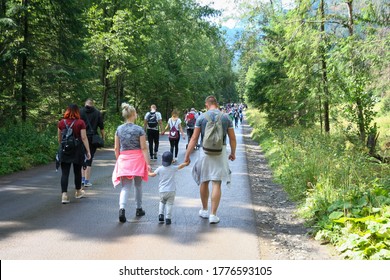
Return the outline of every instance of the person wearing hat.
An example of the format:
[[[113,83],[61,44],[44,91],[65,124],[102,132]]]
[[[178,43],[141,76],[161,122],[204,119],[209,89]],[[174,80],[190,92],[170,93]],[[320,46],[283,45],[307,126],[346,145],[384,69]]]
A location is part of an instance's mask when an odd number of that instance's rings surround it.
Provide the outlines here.
[[[164,211],[165,213],[165,222],[167,225],[171,224],[172,213],[172,209],[175,198],[176,193],[176,189],[175,176],[178,170],[183,168],[189,164],[184,163],[177,165],[172,165],[173,155],[170,151],[165,151],[162,156],[162,166],[160,166],[153,172],[149,172],[149,176],[152,177],[159,175],[159,189],[160,197],[159,210],[159,214],[158,218],[160,223],[164,223]]]

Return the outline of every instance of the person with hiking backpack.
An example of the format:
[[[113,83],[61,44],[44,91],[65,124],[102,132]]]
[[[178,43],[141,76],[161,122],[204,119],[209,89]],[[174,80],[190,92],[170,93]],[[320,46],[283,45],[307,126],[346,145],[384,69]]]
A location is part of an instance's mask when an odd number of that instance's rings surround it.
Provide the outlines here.
[[[76,191],[75,194],[75,198],[79,199],[85,196],[85,192],[82,189],[82,175],[81,171],[84,163],[91,158],[90,149],[86,132],[86,126],[84,122],[80,117],[80,112],[78,106],[75,104],[70,104],[67,108],[62,119],[58,123],[58,141],[60,146],[58,153],[58,161],[60,162],[62,174],[61,177],[62,203],[66,204],[70,202],[67,191],[68,191],[68,184],[71,166],[73,163],[74,181]]]
[[[200,218],[208,219],[210,224],[215,224],[220,222],[217,212],[221,197],[221,186],[223,181],[230,185],[231,177],[231,172],[229,168],[228,160],[234,161],[236,157],[235,155],[236,149],[236,138],[232,121],[227,113],[222,113],[219,109],[217,99],[213,96],[208,96],[205,101],[207,111],[197,119],[193,135],[186,151],[184,162],[190,164],[190,156],[195,146],[198,142],[199,135],[201,137],[203,152],[193,166],[192,175],[195,181],[200,187],[200,195],[202,207],[199,211]],[[209,185],[210,181],[212,182],[211,203],[211,207],[210,212],[208,207],[209,193]],[[230,154],[227,156],[226,141],[229,136]]]
[[[91,174],[92,168],[92,162],[94,158],[95,153],[98,147],[98,145],[94,143],[93,138],[94,140],[94,136],[98,135],[98,127],[101,135],[101,139],[104,139],[105,135],[104,128],[104,124],[102,116],[99,110],[94,107],[94,102],[92,99],[88,98],[85,103],[85,105],[80,111],[80,116],[84,121],[86,125],[86,131],[91,153],[91,159],[86,161],[86,166],[87,164],[86,170],[82,169],[82,185],[85,187],[91,187],[92,185],[90,181]]]
[[[161,132],[163,130],[162,117],[160,112],[157,111],[157,107],[153,104],[150,108],[150,112],[146,113],[145,117],[144,118],[144,129],[146,132],[149,145],[149,149],[150,159],[153,160],[157,160],[157,156],[159,145],[159,127]]]
[[[172,116],[171,117],[168,121],[166,126],[160,135],[164,135],[166,130],[169,128],[169,133],[168,137],[170,144],[170,151],[174,156],[174,158],[172,162],[173,163],[177,162],[180,138],[180,132],[182,135],[183,139],[185,139],[185,135],[181,125],[182,121],[181,120],[178,116],[178,112],[174,109],[172,112]]]
[[[188,139],[188,143],[187,143],[186,148],[187,150],[188,144],[193,134],[195,128],[196,120],[198,116],[197,111],[196,113],[195,108],[191,108],[191,110],[186,114],[185,119],[187,135]],[[198,147],[198,145],[196,145],[195,148],[196,150]]]

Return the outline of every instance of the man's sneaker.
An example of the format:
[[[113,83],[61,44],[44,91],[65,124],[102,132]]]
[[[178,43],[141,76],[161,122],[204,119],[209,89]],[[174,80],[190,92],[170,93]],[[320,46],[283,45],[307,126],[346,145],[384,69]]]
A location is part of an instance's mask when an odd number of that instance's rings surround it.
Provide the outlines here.
[[[85,196],[85,191],[81,189],[80,190],[76,190],[75,194],[75,198],[78,199],[80,199]]]
[[[125,209],[121,208],[119,211],[119,220],[121,223],[125,223],[126,222]]]
[[[209,223],[211,224],[215,224],[219,223],[220,219],[215,215],[212,215],[212,213],[209,217]]]
[[[136,211],[136,216],[144,216],[145,215],[145,211],[141,208],[137,208]]]
[[[83,186],[86,187],[92,187],[92,185],[89,181],[88,183],[84,183]]]
[[[70,201],[66,192],[63,192],[62,195],[62,204],[66,204],[70,203]]]
[[[199,216],[202,218],[207,219],[209,218],[209,214],[208,210],[206,210],[200,209],[199,212]]]
[[[168,226],[169,225],[171,224],[171,219],[166,219],[165,222]]]
[[[157,153],[156,153],[153,155],[153,159],[156,160],[157,160]]]
[[[159,214],[159,221],[160,223],[164,223],[164,215],[163,214]]]

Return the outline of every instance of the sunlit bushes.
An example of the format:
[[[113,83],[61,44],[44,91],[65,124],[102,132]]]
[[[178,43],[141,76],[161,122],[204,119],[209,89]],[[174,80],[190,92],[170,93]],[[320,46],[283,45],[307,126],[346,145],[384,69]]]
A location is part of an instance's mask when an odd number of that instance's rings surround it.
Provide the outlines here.
[[[275,180],[282,185],[292,200],[296,201],[299,206],[298,212],[307,222],[316,238],[330,242],[335,245],[343,257],[351,259],[390,259],[390,207],[390,169],[388,164],[383,164],[374,159],[369,157],[367,151],[357,143],[352,143],[342,134],[334,132],[329,136],[322,135],[317,128],[307,129],[296,127],[274,130],[267,128],[260,114],[254,110],[249,110],[247,114],[249,121],[254,128],[253,137],[259,141],[275,174]]]

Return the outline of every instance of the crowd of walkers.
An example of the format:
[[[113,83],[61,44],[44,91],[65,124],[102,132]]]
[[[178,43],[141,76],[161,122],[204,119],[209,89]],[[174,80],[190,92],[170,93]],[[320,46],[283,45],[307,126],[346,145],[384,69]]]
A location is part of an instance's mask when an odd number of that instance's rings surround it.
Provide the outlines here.
[[[220,204],[222,183],[230,184],[231,174],[228,161],[235,161],[236,141],[234,128],[243,122],[243,111],[247,105],[230,103],[220,107],[215,96],[208,96],[205,100],[205,111],[201,112],[192,108],[185,113],[183,120],[179,117],[179,112],[174,109],[164,128],[161,113],[157,111],[157,106],[152,104],[149,111],[143,116],[143,127],[136,124],[137,112],[134,107],[126,103],[122,103],[122,115],[124,119],[124,123],[118,127],[115,133],[115,143],[114,147],[116,162],[112,175],[112,182],[114,187],[120,187],[119,198],[119,222],[123,223],[127,221],[126,212],[132,188],[134,189],[135,205],[135,216],[142,216],[146,213],[142,205],[142,181],[146,182],[151,177],[158,177],[158,182],[160,197],[158,219],[159,223],[171,224],[172,218],[172,209],[176,194],[176,187],[175,177],[180,175],[180,170],[191,164],[190,154],[196,150],[200,150],[201,155],[192,167],[192,176],[199,188],[201,207],[197,215],[204,219],[208,219],[210,224],[217,224],[220,220],[216,213]],[[103,121],[99,111],[94,108],[93,100],[88,99],[80,112],[78,106],[74,104],[69,105],[62,120],[58,121],[58,140],[60,144],[58,159],[62,172],[61,179],[62,203],[66,204],[70,202],[68,194],[68,180],[71,166],[73,163],[75,190],[75,198],[79,199],[85,196],[85,192],[83,188],[92,186],[90,179],[92,162],[97,147],[94,142],[93,136],[100,131],[101,138],[105,138]],[[160,165],[153,171],[150,162],[158,160],[158,156],[160,136],[167,132],[171,150],[163,152]],[[64,138],[70,127],[77,142],[77,147],[69,157],[60,153],[65,150]],[[179,144],[181,139],[186,140],[187,136],[185,156],[182,163],[178,164]],[[228,142],[231,149],[225,148]]]

